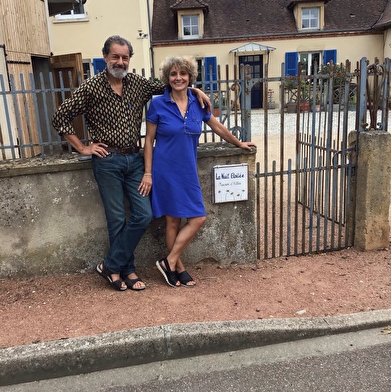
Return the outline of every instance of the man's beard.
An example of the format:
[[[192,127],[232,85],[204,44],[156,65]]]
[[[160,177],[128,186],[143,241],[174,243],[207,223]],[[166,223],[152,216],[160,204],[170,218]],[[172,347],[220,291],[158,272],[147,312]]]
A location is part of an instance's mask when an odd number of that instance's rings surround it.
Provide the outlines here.
[[[110,74],[114,77],[120,79],[124,78],[127,74],[127,68],[125,67],[114,66],[108,65],[108,67],[107,67]]]

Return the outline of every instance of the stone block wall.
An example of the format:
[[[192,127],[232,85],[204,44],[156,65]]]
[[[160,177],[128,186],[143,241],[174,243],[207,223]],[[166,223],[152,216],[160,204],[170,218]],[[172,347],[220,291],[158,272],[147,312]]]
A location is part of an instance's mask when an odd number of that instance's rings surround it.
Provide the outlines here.
[[[13,162],[0,165],[0,184],[2,191],[0,197],[0,277],[17,275],[28,276],[74,272],[93,269],[97,263],[102,261],[108,248],[106,224],[103,208],[89,161],[79,161],[77,155],[58,158],[34,159],[24,162]],[[207,222],[184,253],[183,257],[187,265],[193,265],[204,260],[221,264],[256,262],[255,189],[255,149],[251,152],[240,149],[225,143],[209,143],[200,145],[198,154],[199,174],[207,215]],[[212,203],[212,168],[216,165],[238,164],[247,162],[249,169],[248,200],[216,204]],[[136,249],[136,265],[145,267],[153,266],[156,260],[166,255],[164,236],[164,219],[160,218],[153,221]]]

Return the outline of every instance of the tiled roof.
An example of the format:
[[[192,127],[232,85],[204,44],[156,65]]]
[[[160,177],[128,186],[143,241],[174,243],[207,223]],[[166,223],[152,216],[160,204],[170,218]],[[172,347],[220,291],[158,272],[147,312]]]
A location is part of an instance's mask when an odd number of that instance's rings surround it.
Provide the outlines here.
[[[208,11],[205,15],[204,39],[220,40],[225,39],[245,39],[250,40],[257,37],[290,36],[299,34],[296,27],[292,8],[288,6],[292,3],[308,1],[304,0],[212,0],[205,1],[198,0],[156,0],[154,6],[152,28],[152,37],[154,42],[168,42],[177,40],[177,21],[172,6],[176,9],[193,8],[198,3],[198,8],[208,7]],[[386,9],[391,16],[391,11],[388,6],[389,0],[330,0],[325,3],[325,27],[323,32],[337,32],[366,31],[372,29],[385,15]]]
[[[325,5],[325,29],[331,31],[336,30],[347,31],[368,30],[372,29],[382,15],[389,1],[387,0],[373,0],[369,1],[359,0],[332,0]]]
[[[172,4],[170,8],[174,10],[177,9],[193,9],[197,8],[206,9],[208,8],[208,4],[205,1],[201,0],[178,0],[173,4]]]
[[[382,27],[389,26],[391,23],[391,0],[389,0],[387,5],[381,17],[377,23],[376,23],[375,27]]]

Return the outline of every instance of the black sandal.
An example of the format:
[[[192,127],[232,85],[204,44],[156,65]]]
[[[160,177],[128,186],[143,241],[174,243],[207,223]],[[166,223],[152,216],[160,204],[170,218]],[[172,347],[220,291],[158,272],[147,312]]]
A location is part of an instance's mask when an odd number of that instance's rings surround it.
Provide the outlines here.
[[[144,282],[143,282],[141,278],[138,277],[134,279],[130,279],[130,278],[126,276],[122,276],[122,278],[126,285],[128,289],[130,289],[136,291],[144,290],[146,287]],[[137,282],[141,282],[144,283],[144,286],[142,287],[134,287],[134,286]]]
[[[162,274],[166,281],[169,286],[174,287],[180,287],[177,285],[178,281],[176,274],[176,272],[171,270],[168,262],[167,258],[164,258],[155,262],[158,269]],[[161,262],[163,262],[165,266],[165,268],[162,267]]]
[[[194,280],[186,270],[185,270],[181,272],[180,273],[176,272],[176,276],[179,281],[181,284],[181,285],[186,287],[193,288],[196,284],[196,283],[189,285],[188,284],[189,282],[194,281]]]
[[[97,265],[96,270],[100,276],[101,276],[110,283],[110,284],[115,290],[120,291],[124,291],[128,288],[125,286],[124,288],[122,285],[123,280],[122,279],[118,279],[114,281],[112,280],[111,275],[114,274],[112,271],[105,267],[103,263]]]

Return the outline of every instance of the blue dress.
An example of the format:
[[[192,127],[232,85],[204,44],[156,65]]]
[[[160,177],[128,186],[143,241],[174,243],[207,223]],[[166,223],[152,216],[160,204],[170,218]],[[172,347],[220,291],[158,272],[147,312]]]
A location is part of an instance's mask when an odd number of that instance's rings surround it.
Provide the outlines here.
[[[202,121],[207,122],[210,118],[211,114],[202,109],[198,101],[188,88],[188,106],[186,114],[182,116],[176,104],[170,97],[168,87],[163,94],[152,99],[146,116],[147,120],[157,125],[155,147],[153,151],[152,170],[152,210],[155,218],[167,215],[177,218],[184,218],[197,217],[206,215],[197,169],[197,147],[202,128]]]

